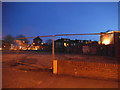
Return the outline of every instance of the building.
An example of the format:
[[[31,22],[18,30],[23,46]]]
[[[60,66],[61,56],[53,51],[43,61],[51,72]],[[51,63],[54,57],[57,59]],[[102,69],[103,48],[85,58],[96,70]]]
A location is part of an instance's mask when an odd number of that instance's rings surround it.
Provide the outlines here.
[[[37,37],[33,39],[34,46],[41,46],[42,40],[41,38]]]
[[[64,38],[62,38],[55,41],[55,46],[58,47],[74,47],[85,44],[89,44],[93,41],[89,40],[76,40],[78,39],[73,40]]]
[[[100,42],[102,45],[106,45],[107,47],[107,52],[112,55],[114,54],[115,57],[120,57],[120,31],[110,31],[112,32],[101,33],[100,36]]]
[[[83,45],[87,45],[92,43],[92,41],[90,40],[78,40],[76,39],[74,40],[63,38],[59,39],[58,38],[55,42],[55,50],[59,52],[63,52],[72,53],[82,53],[82,49]]]
[[[120,31],[110,31],[112,32],[101,33],[100,36],[100,43],[106,45],[107,45],[114,44],[112,45],[120,43]]]
[[[57,48],[61,47],[65,47],[69,46],[70,42],[70,39],[61,38],[61,39],[56,40],[55,43],[55,47]]]

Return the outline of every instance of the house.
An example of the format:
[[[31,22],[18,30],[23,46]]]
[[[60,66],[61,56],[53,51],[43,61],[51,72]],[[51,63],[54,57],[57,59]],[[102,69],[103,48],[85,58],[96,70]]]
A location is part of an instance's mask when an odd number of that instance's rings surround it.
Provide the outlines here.
[[[73,40],[64,38],[62,38],[55,41],[55,50],[59,52],[63,52],[76,53],[82,53],[82,46],[88,44],[89,44],[93,41],[89,40],[76,40],[78,39]]]

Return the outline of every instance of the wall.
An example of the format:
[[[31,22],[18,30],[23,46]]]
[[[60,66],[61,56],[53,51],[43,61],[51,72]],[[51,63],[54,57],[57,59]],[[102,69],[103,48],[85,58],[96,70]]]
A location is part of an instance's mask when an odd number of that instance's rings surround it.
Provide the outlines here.
[[[57,74],[70,75],[80,77],[96,78],[100,79],[104,79],[117,80],[118,78],[118,65],[116,64],[108,64],[102,63],[86,62],[81,61],[65,60],[57,60],[57,64],[55,65],[57,65],[57,70],[54,68],[57,72]],[[54,63],[54,61],[52,62]],[[56,63],[56,61],[55,62]]]

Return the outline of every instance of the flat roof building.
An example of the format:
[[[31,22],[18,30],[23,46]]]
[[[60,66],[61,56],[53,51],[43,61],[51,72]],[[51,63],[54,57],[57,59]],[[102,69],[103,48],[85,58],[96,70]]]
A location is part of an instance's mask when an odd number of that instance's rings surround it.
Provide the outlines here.
[[[120,42],[120,31],[113,31],[109,32],[103,33],[101,31],[100,38],[100,43],[105,45],[114,44],[119,44]]]

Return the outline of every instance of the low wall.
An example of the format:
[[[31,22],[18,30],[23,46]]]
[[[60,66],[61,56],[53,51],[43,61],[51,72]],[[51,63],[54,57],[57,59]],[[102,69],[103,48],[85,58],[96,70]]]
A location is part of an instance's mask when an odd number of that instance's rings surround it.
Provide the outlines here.
[[[105,79],[109,79],[116,80],[120,79],[118,77],[118,64],[107,64],[103,63],[87,62],[82,61],[66,60],[54,60],[53,63],[53,73],[56,74],[73,75],[71,76],[84,77],[92,78]]]

